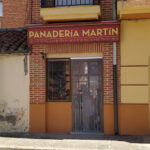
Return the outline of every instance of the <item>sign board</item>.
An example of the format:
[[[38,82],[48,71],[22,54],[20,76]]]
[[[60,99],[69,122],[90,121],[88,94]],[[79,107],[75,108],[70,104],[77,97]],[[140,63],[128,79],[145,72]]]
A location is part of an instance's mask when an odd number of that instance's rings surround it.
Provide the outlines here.
[[[120,38],[120,28],[119,24],[88,24],[82,25],[84,24],[78,25],[56,25],[55,27],[54,23],[52,27],[52,25],[50,26],[44,25],[46,26],[39,26],[28,28],[28,44],[41,44],[58,43],[62,43],[81,42],[119,42]]]

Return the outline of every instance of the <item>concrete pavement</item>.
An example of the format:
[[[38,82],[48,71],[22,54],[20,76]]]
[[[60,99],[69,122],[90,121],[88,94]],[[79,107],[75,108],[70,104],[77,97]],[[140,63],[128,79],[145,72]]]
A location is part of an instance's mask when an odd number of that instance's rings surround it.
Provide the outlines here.
[[[15,137],[12,133],[8,135],[1,135],[0,138],[0,150],[150,150],[150,136],[107,136],[95,134],[82,134],[78,135],[70,134],[15,134]]]

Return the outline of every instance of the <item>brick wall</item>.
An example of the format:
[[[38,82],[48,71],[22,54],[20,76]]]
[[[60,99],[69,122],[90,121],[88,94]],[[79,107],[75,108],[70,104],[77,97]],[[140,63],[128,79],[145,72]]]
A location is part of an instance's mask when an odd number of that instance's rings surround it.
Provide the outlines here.
[[[40,17],[40,1],[42,0],[33,0],[31,3],[31,8],[32,12],[31,16],[32,14],[32,22],[31,20],[32,24],[36,24],[41,23],[43,22],[41,18]]]
[[[2,26],[2,17],[0,17],[0,29]]]
[[[74,44],[62,44],[38,45],[33,45],[32,49],[32,53],[30,59],[30,102],[33,103],[45,103],[46,97],[46,58],[45,60],[44,55],[41,54],[41,52],[45,54],[50,53],[57,53],[61,54],[62,52],[65,53],[77,53],[102,52],[103,54],[103,63],[104,69],[103,73],[104,81],[104,103],[113,103],[113,58],[112,60],[113,56],[112,49],[113,48],[112,43],[82,43],[80,44],[76,43]]]
[[[103,0],[99,1],[101,2],[101,20],[112,20],[113,16],[113,9],[112,4],[112,0]]]
[[[44,46],[42,49],[42,45],[38,46],[34,45],[36,46],[33,46],[32,50],[33,52],[30,56],[30,102],[32,103],[36,103],[36,104],[40,103],[44,103],[46,98],[46,63],[45,59],[43,59],[42,55],[39,53],[42,52],[44,52]],[[36,52],[37,51],[38,51],[40,52]]]
[[[29,1],[31,0],[0,0],[3,4],[3,17],[0,17],[0,27],[3,28],[12,28],[25,27],[26,24],[29,23]]]

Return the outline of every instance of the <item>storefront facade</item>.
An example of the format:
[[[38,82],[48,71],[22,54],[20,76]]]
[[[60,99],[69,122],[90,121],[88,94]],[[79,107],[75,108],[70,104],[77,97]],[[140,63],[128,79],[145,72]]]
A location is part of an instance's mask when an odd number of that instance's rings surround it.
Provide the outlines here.
[[[119,22],[113,22],[71,23],[36,26],[30,26],[28,29],[28,43],[32,45],[32,53],[30,59],[30,112],[30,131],[33,132],[70,132],[97,132],[109,134],[114,134],[114,129],[113,97],[113,42],[119,42],[120,36],[120,31]],[[37,116],[43,119],[38,124]]]
[[[1,73],[0,116],[0,133],[6,132],[47,133],[80,133],[85,132],[126,135],[149,135],[150,131],[150,81],[149,75],[150,73],[150,48],[149,44],[150,30],[150,2],[147,0],[131,0],[114,2],[113,0],[82,0],[78,1],[54,0],[45,0],[21,1],[17,0],[12,4],[9,2],[1,0],[0,15],[0,27],[5,29],[0,29],[0,69]],[[27,42],[27,34],[28,36],[28,45]],[[119,6],[116,8],[117,2]]]
[[[142,3],[143,6],[139,7],[141,4],[140,2],[136,3],[132,0],[124,2],[118,0],[118,7],[117,11],[120,22],[113,22],[113,1],[109,2],[101,0],[100,4],[84,6],[56,7],[51,8],[51,3],[47,8],[43,8],[44,3],[39,7],[33,7],[33,23],[37,24],[41,22],[41,25],[28,25],[28,42],[32,47],[32,51],[30,59],[30,132],[36,133],[39,132],[63,132],[67,133],[76,132],[95,132],[107,134],[134,135],[149,135],[149,92],[148,63],[149,53],[147,40],[149,35],[148,29],[149,21],[149,6],[144,6],[147,2]],[[116,59],[116,66],[117,72],[114,71],[114,59]],[[114,49],[117,49],[115,57]],[[57,22],[65,22],[63,23],[55,23]],[[139,35],[144,38],[142,40]],[[117,79],[117,83],[113,80]],[[41,118],[40,123],[38,118]]]

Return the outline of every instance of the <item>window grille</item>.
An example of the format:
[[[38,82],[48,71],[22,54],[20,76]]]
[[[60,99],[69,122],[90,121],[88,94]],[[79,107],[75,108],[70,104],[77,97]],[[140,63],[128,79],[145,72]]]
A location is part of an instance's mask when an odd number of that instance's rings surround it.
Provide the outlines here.
[[[41,7],[43,8],[54,7],[58,7],[71,6],[86,5],[99,5],[100,4],[100,0],[41,0]]]
[[[48,59],[47,62],[47,101],[68,101],[72,100],[70,98],[70,60],[68,59]]]

